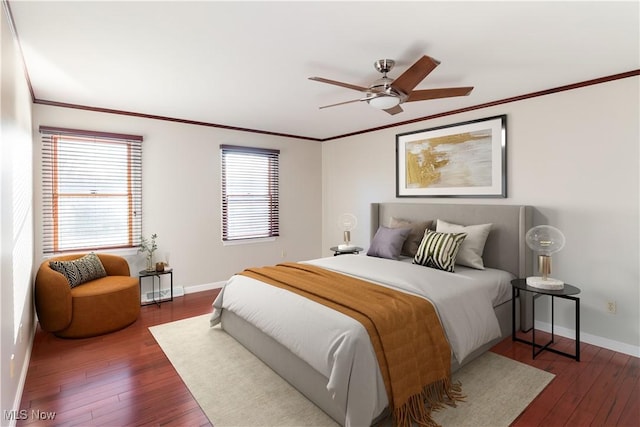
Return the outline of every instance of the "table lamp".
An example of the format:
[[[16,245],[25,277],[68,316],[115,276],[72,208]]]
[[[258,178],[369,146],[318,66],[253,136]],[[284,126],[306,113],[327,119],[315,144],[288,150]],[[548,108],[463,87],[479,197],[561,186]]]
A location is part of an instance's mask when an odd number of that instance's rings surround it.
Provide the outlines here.
[[[357,219],[354,214],[349,213],[345,213],[340,216],[339,221],[339,225],[343,230],[343,234],[344,244],[341,244],[338,246],[339,250],[345,250],[353,248],[350,244],[350,232],[356,227],[357,223]]]
[[[560,280],[549,277],[551,273],[551,255],[561,250],[565,244],[565,238],[562,232],[558,229],[554,227],[546,225],[541,225],[532,228],[527,232],[525,237],[527,245],[534,251],[538,253],[538,269],[541,276],[537,276],[527,277],[526,282],[528,286],[544,289],[553,290],[564,289],[564,282]]]

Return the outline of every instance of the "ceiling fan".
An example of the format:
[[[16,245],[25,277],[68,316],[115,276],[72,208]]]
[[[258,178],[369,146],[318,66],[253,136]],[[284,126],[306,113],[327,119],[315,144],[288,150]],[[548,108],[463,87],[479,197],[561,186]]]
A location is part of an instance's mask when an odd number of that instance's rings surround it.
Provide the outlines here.
[[[326,83],[358,91],[365,93],[365,97],[344,102],[323,106],[320,109],[356,102],[363,101],[376,108],[383,110],[389,114],[394,115],[403,111],[399,104],[410,102],[468,95],[474,87],[463,87],[417,90],[412,90],[441,63],[429,56],[424,55],[396,79],[388,78],[387,73],[395,66],[395,61],[388,59],[382,59],[375,62],[374,66],[377,71],[383,74],[381,78],[375,81],[368,87],[364,87],[319,77],[309,77],[310,80]]]

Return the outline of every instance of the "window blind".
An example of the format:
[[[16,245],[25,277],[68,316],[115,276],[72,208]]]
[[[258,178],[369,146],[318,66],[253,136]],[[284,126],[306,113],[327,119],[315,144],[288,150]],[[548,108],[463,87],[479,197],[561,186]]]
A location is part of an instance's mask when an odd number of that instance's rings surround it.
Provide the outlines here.
[[[222,219],[222,241],[228,241],[279,236],[279,150],[257,148],[228,145],[221,145]]]
[[[130,248],[139,246],[142,224],[142,137],[129,135],[47,127],[41,126],[40,130],[42,137],[42,181],[43,253],[53,253],[118,248]]]

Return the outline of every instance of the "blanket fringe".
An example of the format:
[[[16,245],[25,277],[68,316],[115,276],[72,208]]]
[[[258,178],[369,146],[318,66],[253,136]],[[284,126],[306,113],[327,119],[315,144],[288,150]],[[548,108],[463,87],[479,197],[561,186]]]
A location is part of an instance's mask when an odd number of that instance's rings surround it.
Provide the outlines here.
[[[432,411],[438,411],[446,406],[456,407],[456,402],[463,401],[466,397],[462,392],[461,382],[452,383],[449,379],[437,381],[425,387],[421,392],[410,397],[408,401],[400,407],[393,410],[393,419],[395,427],[411,427],[415,425],[429,427],[441,427],[432,417]]]

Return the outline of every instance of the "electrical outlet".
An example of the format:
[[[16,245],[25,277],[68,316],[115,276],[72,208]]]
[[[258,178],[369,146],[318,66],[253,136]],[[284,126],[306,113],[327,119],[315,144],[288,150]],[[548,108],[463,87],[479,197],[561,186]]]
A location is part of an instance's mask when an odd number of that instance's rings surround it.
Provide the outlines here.
[[[281,253],[281,257],[284,258],[288,255],[287,254],[286,250],[282,250]]]
[[[616,305],[616,301],[608,301],[607,304],[607,312],[611,314],[616,314],[617,309]]]

